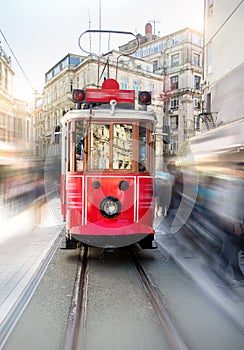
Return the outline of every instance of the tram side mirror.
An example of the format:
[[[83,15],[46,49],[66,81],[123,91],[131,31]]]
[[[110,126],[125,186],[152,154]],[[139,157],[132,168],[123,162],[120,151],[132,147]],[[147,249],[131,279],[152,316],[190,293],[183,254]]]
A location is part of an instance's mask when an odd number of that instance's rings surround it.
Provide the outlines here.
[[[53,126],[53,128],[51,136],[51,143],[52,145],[59,144],[60,138],[60,127],[58,124],[57,126]]]
[[[163,143],[166,144],[170,144],[170,126],[168,125],[163,125]]]

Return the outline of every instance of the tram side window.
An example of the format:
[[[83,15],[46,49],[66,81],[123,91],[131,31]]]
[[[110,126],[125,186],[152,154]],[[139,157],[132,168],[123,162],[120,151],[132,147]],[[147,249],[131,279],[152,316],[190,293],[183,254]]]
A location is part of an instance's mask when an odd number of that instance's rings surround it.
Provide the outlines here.
[[[84,169],[84,130],[83,121],[76,121],[76,129],[75,127],[76,133],[76,143],[75,147],[76,157],[76,171],[83,171]]]
[[[131,170],[132,168],[132,124],[114,124],[113,127],[113,169],[127,170]]]
[[[139,128],[139,172],[145,172],[147,167],[147,136],[146,127],[146,123],[140,123]]]
[[[109,169],[109,159],[110,155],[109,150],[110,150],[109,146],[110,142],[110,129],[109,125],[103,124],[92,124],[91,127],[91,149],[90,164],[90,168],[94,170],[98,170]]]

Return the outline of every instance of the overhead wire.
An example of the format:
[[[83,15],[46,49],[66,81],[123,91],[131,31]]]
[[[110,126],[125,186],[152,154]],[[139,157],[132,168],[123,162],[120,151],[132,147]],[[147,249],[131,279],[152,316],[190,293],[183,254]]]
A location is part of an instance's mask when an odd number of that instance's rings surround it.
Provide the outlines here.
[[[4,34],[2,30],[0,28],[0,32],[10,51],[12,55],[15,59],[20,69],[29,85],[32,90],[33,92],[34,90],[34,89],[29,79],[20,63],[18,59],[13,51]]]
[[[242,4],[244,0],[241,0],[240,2],[233,10],[230,14],[225,20],[222,24],[218,29],[212,36],[204,46],[204,48],[210,43],[208,42],[212,42],[211,41],[219,32],[229,20],[237,10]]]

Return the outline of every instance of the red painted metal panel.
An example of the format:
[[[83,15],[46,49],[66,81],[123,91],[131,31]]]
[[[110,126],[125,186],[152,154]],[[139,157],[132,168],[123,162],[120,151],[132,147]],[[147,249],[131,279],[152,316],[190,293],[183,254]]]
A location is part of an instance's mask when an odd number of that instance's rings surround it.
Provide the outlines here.
[[[72,233],[75,234],[89,236],[98,236],[102,235],[106,236],[123,235],[133,235],[136,233],[140,234],[142,233],[146,235],[155,233],[154,229],[150,226],[144,225],[140,223],[133,223],[121,220],[117,220],[119,221],[113,223],[109,222],[100,221],[95,223],[90,223],[86,225],[82,226],[77,226],[72,228]]]
[[[74,226],[78,225],[82,225],[82,203],[83,203],[82,199],[83,181],[83,177],[81,176],[77,176],[67,175],[67,181],[66,185],[67,191],[67,210],[69,214],[67,226],[68,230],[69,229]]]
[[[120,220],[128,220],[132,223],[134,222],[135,204],[135,177],[115,176],[104,176],[95,176],[87,177],[87,222],[95,222],[101,220],[107,221],[104,217],[100,211],[100,204],[104,197],[111,196],[118,198],[122,205],[121,213],[118,217],[113,219],[109,219],[110,223]],[[119,187],[120,181],[127,181],[129,185],[128,189],[126,191],[122,191]],[[100,182],[100,187],[97,189],[94,188],[94,182]]]
[[[60,181],[60,193],[61,209],[61,213],[65,221],[66,217],[66,190],[65,175],[63,174],[61,174]]]
[[[108,89],[92,89],[88,88],[87,90],[86,88],[86,101],[89,102],[101,102],[108,103],[112,100],[116,100],[117,102],[126,103],[134,103],[135,101],[135,91],[133,90],[128,90]]]
[[[145,224],[152,225],[154,216],[154,205],[153,186],[154,188],[153,181],[153,177],[139,176],[138,179],[138,193],[139,191],[138,200],[139,204],[138,217],[138,221]]]
[[[153,226],[154,205],[153,192],[153,178],[149,176],[137,175],[139,174],[123,176],[119,174],[109,175],[110,174],[97,175],[85,174],[81,175],[67,174],[66,184],[67,192],[67,229],[77,235],[106,235],[149,234],[154,233]],[[109,195],[116,198],[120,201],[122,208],[121,212],[116,218],[105,218],[100,211],[100,205],[102,200]],[[119,187],[122,180],[128,182],[128,189],[123,190]]]

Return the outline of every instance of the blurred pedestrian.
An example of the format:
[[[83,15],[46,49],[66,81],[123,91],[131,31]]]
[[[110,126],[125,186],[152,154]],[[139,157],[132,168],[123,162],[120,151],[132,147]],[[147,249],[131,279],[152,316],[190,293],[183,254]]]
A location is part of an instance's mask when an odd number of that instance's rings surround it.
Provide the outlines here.
[[[244,235],[244,226],[243,222],[244,216],[244,181],[243,177],[244,163],[238,163],[236,169],[236,177],[227,182],[227,186],[223,190],[224,195],[222,198],[222,206],[220,202],[218,208],[221,217],[220,218],[220,226],[223,231],[223,240],[219,264],[219,271],[222,276],[223,277],[238,283],[244,282],[244,276],[241,270],[239,262],[239,254],[241,247],[241,241]],[[231,266],[233,273],[233,277],[232,279],[228,273],[228,267]]]
[[[35,218],[35,222],[37,225],[40,224],[41,220],[41,209],[44,204],[45,204],[46,200],[44,184],[42,179],[40,178],[38,178],[35,184],[35,193],[34,204]]]

